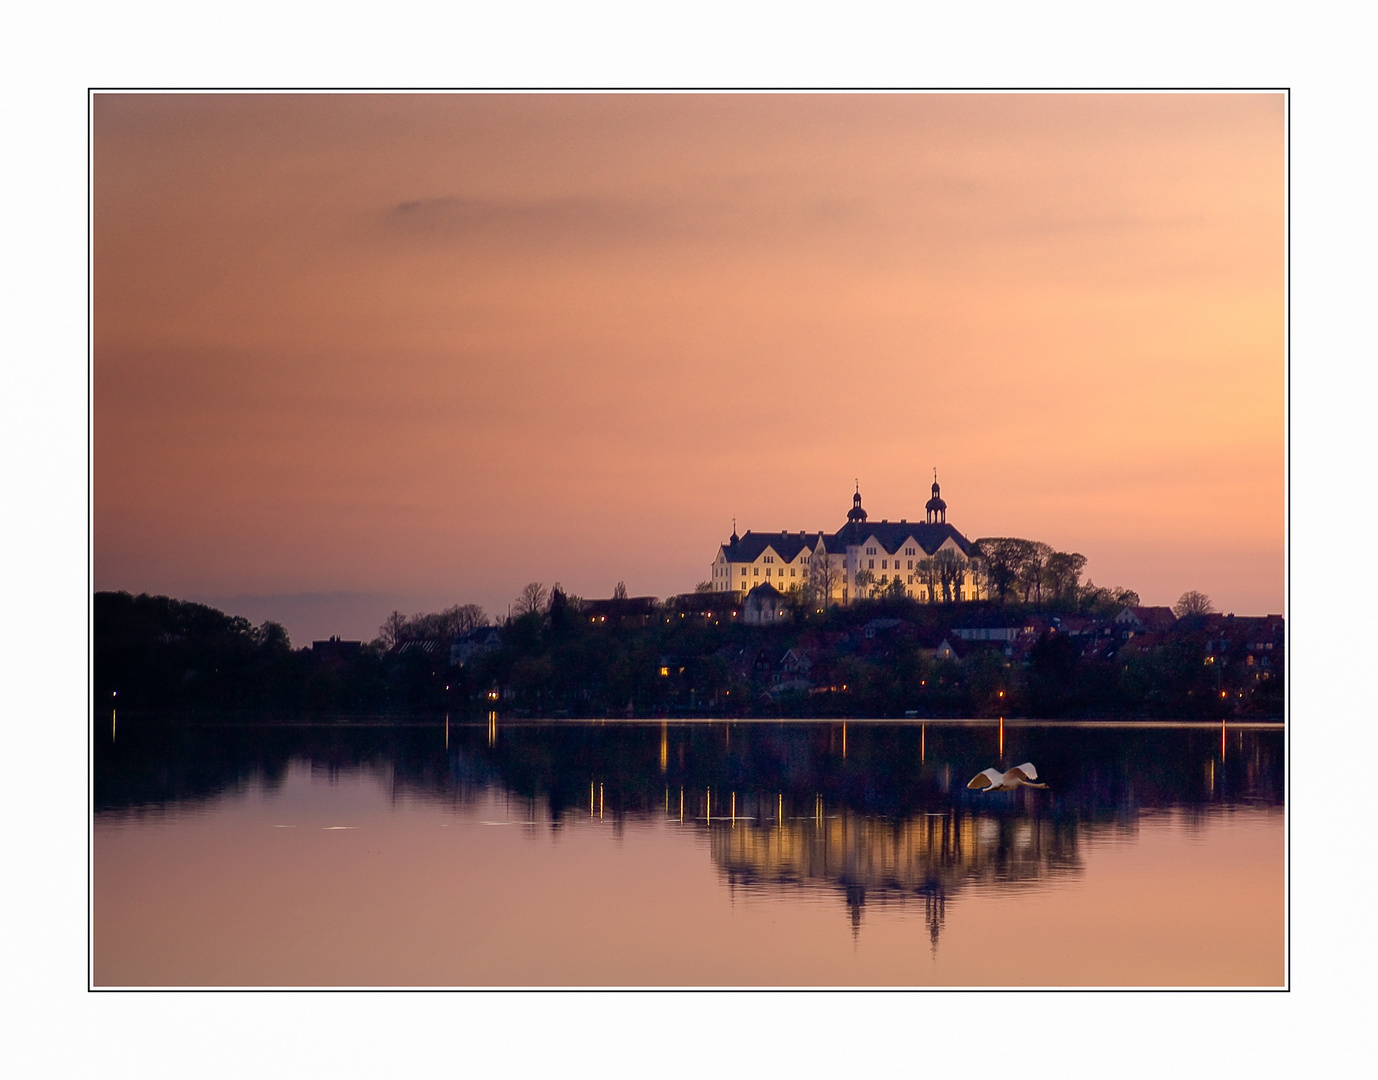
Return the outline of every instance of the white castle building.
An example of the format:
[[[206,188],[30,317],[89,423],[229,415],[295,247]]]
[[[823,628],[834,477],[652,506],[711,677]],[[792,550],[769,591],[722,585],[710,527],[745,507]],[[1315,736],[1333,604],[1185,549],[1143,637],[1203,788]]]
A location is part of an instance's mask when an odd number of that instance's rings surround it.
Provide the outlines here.
[[[712,567],[712,591],[746,594],[759,585],[769,585],[782,593],[810,587],[828,594],[832,602],[847,603],[862,596],[902,587],[906,595],[925,602],[945,598],[938,568],[947,571],[946,595],[956,601],[981,599],[979,576],[968,562],[973,545],[946,520],[946,508],[935,476],[924,522],[906,520],[869,522],[858,488],[845,524],[835,532],[749,532],[740,537],[735,533],[720,548]]]

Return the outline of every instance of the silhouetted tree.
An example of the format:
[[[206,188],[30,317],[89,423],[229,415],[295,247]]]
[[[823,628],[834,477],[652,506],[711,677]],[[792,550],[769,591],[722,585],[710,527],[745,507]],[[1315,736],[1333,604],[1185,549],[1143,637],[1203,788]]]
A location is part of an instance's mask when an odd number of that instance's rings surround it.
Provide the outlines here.
[[[1197,590],[1190,590],[1183,593],[1179,599],[1173,606],[1173,612],[1179,619],[1194,615],[1204,615],[1213,613],[1215,608],[1207,595]]]
[[[840,581],[841,571],[832,561],[825,551],[816,549],[809,557],[806,597],[807,602],[817,609],[826,609],[831,602],[833,594]]]
[[[967,567],[966,560],[956,552],[950,549],[945,549],[938,552],[932,560],[942,592],[943,602],[951,602],[958,598],[960,586]]]
[[[1027,542],[1020,562],[1018,579],[1023,592],[1023,598],[1026,603],[1041,604],[1046,562],[1053,553],[1051,546],[1042,542]]]
[[[390,648],[396,645],[407,636],[407,629],[408,619],[399,611],[394,609],[379,628],[379,639],[385,647]]]
[[[532,582],[526,585],[514,602],[513,609],[515,615],[519,616],[541,612],[545,609],[548,599],[548,591],[542,583]]]
[[[1111,617],[1127,606],[1139,606],[1139,596],[1135,591],[1116,586],[1108,588],[1096,586],[1093,581],[1088,580],[1085,584],[1079,587],[1077,594],[1077,609],[1084,614],[1100,617]]]
[[[940,577],[939,568],[934,558],[930,557],[920,558],[916,563],[916,575],[926,588],[928,601],[932,603],[938,601],[940,590]]]
[[[1003,604],[1018,581],[1021,567],[1032,542],[1018,538],[995,537],[978,539],[973,546],[981,561],[981,566],[988,593],[992,594]]]
[[[551,630],[553,634],[560,634],[567,630],[570,624],[568,598],[558,582],[551,589],[548,612],[550,621]]]
[[[454,637],[488,625],[488,616],[478,604],[456,605],[437,613],[417,613],[408,618],[395,611],[390,614],[379,630],[379,641],[385,649],[393,647],[401,641],[420,638],[450,639]]]
[[[1043,574],[1046,587],[1052,599],[1065,602],[1076,603],[1081,573],[1087,562],[1087,558],[1079,553],[1055,552],[1048,555],[1044,567]]]
[[[279,623],[270,620],[262,623],[254,632],[254,637],[257,643],[265,653],[274,654],[284,654],[291,651],[290,638],[285,628]]]

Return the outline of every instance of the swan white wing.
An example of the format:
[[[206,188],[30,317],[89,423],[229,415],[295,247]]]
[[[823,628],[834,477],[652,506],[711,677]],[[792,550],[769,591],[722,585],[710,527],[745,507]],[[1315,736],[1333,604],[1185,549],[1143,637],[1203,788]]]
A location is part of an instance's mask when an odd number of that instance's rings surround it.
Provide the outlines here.
[[[1011,771],[1020,773],[1028,780],[1037,780],[1037,773],[1036,769],[1032,763],[1027,762],[1013,768]]]
[[[1003,783],[1004,775],[992,767],[977,774],[966,786],[970,789],[986,789]]]

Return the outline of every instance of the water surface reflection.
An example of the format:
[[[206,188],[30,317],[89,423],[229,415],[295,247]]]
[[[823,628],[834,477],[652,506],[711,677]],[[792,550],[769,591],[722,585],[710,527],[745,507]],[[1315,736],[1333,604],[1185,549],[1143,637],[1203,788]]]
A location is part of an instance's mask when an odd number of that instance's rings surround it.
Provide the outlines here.
[[[1090,850],[1106,844],[1132,850],[1146,827],[1187,844],[1227,821],[1279,820],[1283,799],[1283,736],[1274,728],[898,723],[501,723],[492,715],[479,723],[270,725],[214,724],[123,718],[96,733],[94,787],[97,822],[97,956],[103,934],[120,934],[117,921],[102,922],[103,835],[156,824],[193,829],[208,809],[233,805],[278,806],[285,797],[343,806],[361,782],[396,812],[418,806],[472,824],[523,823],[522,837],[546,836],[553,845],[506,856],[523,862],[520,904],[557,904],[578,871],[560,862],[558,838],[571,830],[606,834],[616,844],[632,826],[666,859],[672,845],[693,844],[735,911],[779,913],[778,903],[824,902],[840,914],[854,948],[869,935],[895,931],[874,918],[922,919],[925,951],[937,963],[954,907],[1002,897],[1004,917],[1041,910],[1032,896],[1088,888]],[[456,971],[441,982],[988,982],[972,965],[894,978],[878,967],[838,977],[820,960],[817,977],[753,978],[743,970],[704,980],[671,971],[637,979],[560,977],[558,962],[549,960],[532,978],[496,978]],[[982,794],[964,787],[971,774],[1033,760],[1050,789]],[[1170,893],[1195,856],[1186,848],[1132,871],[1157,876],[1152,886],[1118,900],[1126,919],[1153,920],[1132,911],[1147,892]],[[592,910],[632,918],[634,881],[610,886]],[[1109,982],[1230,982],[1229,978],[1144,976],[1129,968]],[[707,954],[720,947],[692,925],[697,916],[679,926]],[[398,909],[369,916],[404,917],[413,897],[375,901]],[[479,847],[453,852],[480,875]],[[1281,848],[1266,873],[1281,880]],[[1069,975],[1037,982],[1096,981]],[[401,974],[383,982],[430,982]],[[1269,947],[1281,955],[1281,925]]]

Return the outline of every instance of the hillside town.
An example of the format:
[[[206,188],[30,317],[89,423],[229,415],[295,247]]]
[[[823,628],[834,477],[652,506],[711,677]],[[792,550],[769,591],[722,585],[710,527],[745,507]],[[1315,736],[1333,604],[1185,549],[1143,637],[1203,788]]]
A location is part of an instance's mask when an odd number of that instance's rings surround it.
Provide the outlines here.
[[[336,713],[431,711],[535,717],[791,716],[806,717],[1281,718],[1286,631],[1281,615],[1249,617],[1195,610],[1204,598],[1187,594],[1177,608],[1136,605],[1106,606],[1103,596],[1074,607],[986,601],[932,605],[904,597],[883,597],[813,610],[792,599],[770,622],[748,621],[746,608],[719,594],[698,592],[665,599],[620,595],[593,601],[528,586],[521,609],[498,625],[466,609],[390,619],[373,642],[327,639],[295,650],[275,623],[256,627],[208,607],[157,597],[104,592],[95,597],[95,675],[97,699],[126,708],[294,709]]]

